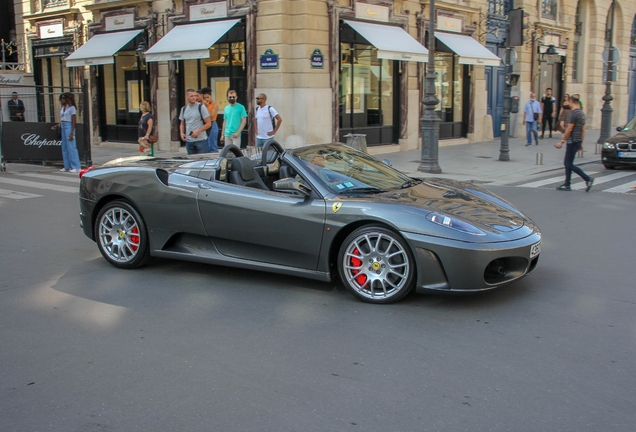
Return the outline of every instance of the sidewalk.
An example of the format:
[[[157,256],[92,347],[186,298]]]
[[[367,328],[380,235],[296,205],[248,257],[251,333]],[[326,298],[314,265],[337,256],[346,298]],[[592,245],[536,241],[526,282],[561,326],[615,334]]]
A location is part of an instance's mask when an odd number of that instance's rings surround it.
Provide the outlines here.
[[[503,162],[499,160],[500,139],[490,142],[450,145],[451,142],[440,141],[439,154],[439,164],[442,170],[442,174],[428,174],[417,171],[421,158],[421,153],[419,149],[400,153],[398,145],[370,147],[368,152],[379,159],[389,159],[393,167],[413,177],[441,177],[496,185],[529,180],[542,173],[563,169],[564,148],[558,150],[553,146],[560,140],[561,134],[556,132],[555,138],[539,140],[539,145],[525,146],[525,137],[509,139],[509,161]],[[100,165],[113,159],[139,155],[137,144],[119,143],[105,143],[92,147],[92,160],[94,165]],[[576,157],[575,164],[582,165],[600,161],[600,154],[595,154],[597,140],[601,130],[590,130],[584,145],[583,157]],[[185,147],[178,152],[154,151],[157,157],[186,156]],[[542,164],[537,164],[538,154],[542,156]],[[24,167],[42,167],[37,165],[20,165]],[[12,166],[17,164],[9,163],[7,167],[10,172]]]

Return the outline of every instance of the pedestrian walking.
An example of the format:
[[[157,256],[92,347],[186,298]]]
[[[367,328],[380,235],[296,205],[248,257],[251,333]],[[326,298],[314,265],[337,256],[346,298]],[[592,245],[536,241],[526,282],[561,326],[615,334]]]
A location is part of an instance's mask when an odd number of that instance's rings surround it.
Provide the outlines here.
[[[552,95],[552,89],[547,87],[545,96],[541,100],[541,108],[543,113],[542,130],[541,139],[543,139],[545,134],[546,125],[550,126],[549,127],[549,137],[552,138],[553,124],[553,120],[556,116],[556,107],[555,109],[556,99]]]
[[[586,117],[579,104],[580,98],[579,94],[574,94],[569,97],[570,104],[573,108],[568,118],[564,135],[562,140],[554,146],[559,149],[566,142],[566,151],[564,160],[565,172],[565,183],[557,188],[557,190],[566,191],[571,191],[571,175],[572,170],[586,182],[586,192],[589,192],[595,180],[588,175],[579,167],[574,164],[574,159],[577,152],[581,149],[586,130]]]
[[[143,101],[140,105],[141,116],[138,125],[138,134],[139,152],[143,155],[149,155],[151,152],[152,144],[150,138],[153,128],[153,120],[151,112],[151,107],[148,101]]]
[[[224,117],[222,129],[221,139],[224,144],[233,144],[240,148],[241,146],[241,134],[246,124],[247,114],[244,106],[237,102],[237,94],[235,90],[229,89],[227,93],[227,99],[230,104],[224,108]]]
[[[524,108],[524,116],[523,123],[526,127],[526,137],[527,141],[526,146],[532,145],[532,135],[534,135],[535,143],[538,146],[538,124],[541,123],[541,115],[542,111],[540,103],[536,99],[536,94],[531,92],[530,99],[526,104]]]
[[[211,127],[208,131],[208,142],[209,152],[218,152],[218,138],[219,132],[218,128],[217,119],[219,109],[218,104],[212,98],[212,91],[210,87],[205,87],[200,90],[203,97],[203,102],[207,109],[210,114],[211,123]]]
[[[568,117],[571,112],[571,108],[569,100],[569,95],[565,94],[561,104],[560,112],[559,113],[557,130],[562,133],[566,132],[565,131],[565,125]]]
[[[182,141],[186,141],[186,148],[187,154],[193,154],[206,153],[209,151],[207,141],[207,131],[211,126],[210,114],[205,106],[198,102],[199,95],[193,88],[186,91],[188,103],[181,109],[179,118],[180,120],[180,134]]]
[[[25,107],[23,101],[18,98],[18,93],[13,91],[12,95],[12,99],[8,101],[8,107],[11,121],[25,121]]]
[[[77,147],[75,134],[76,128],[76,113],[77,115],[76,105],[73,94],[69,93],[63,93],[59,98],[62,105],[60,113],[60,123],[50,128],[54,130],[60,129],[62,145],[62,155],[64,167],[59,171],[64,172],[78,173],[81,168],[81,164]]]
[[[277,132],[282,122],[282,118],[274,108],[267,104],[267,97],[264,93],[260,93],[256,98],[256,102],[257,104],[255,116],[256,120],[256,148],[262,148],[266,141],[273,138]]]

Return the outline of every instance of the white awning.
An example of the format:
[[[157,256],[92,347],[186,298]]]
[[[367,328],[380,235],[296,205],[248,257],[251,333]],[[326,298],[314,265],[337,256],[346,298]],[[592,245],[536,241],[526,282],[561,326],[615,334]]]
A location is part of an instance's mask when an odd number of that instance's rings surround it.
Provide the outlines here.
[[[89,66],[107,64],[113,64],[114,60],[113,56],[129,42],[139,34],[143,30],[130,30],[127,31],[107,33],[95,35],[77,50],[70,55],[65,59],[67,67],[76,67],[88,65]]]
[[[374,46],[378,49],[377,57],[383,59],[406,61],[428,62],[428,50],[421,44],[400,27],[378,24],[374,24],[363,22],[345,20],[343,21],[352,28]]]
[[[459,63],[462,64],[492,66],[501,66],[501,59],[476,40],[471,37],[465,35],[435,32],[435,37],[447,47],[459,56]]]
[[[148,50],[145,53],[145,58],[147,62],[157,61],[178,60],[209,58],[210,54],[209,49],[236,24],[241,20],[235,19],[233,20],[225,20],[183,25],[176,26]]]

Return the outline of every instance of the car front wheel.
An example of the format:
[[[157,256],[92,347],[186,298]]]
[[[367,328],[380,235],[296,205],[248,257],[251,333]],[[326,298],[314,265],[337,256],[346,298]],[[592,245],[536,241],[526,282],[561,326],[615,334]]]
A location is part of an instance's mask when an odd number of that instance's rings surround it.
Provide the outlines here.
[[[338,257],[338,266],[340,277],[343,283],[356,297],[366,302],[383,304],[397,301],[405,296],[411,289],[414,276],[414,262],[408,246],[402,238],[393,231],[378,226],[365,226],[356,230],[347,237],[341,246]]]
[[[139,267],[145,263],[149,256],[148,236],[144,222],[138,213],[130,204],[118,200],[105,205],[98,214],[95,235],[100,252],[107,261],[116,267],[124,269],[130,269]]]

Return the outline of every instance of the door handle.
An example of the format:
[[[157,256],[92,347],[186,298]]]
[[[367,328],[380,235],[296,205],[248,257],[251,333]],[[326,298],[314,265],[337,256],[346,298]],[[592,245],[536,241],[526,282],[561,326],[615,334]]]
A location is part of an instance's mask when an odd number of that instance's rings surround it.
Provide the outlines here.
[[[205,183],[200,183],[199,185],[198,183],[198,188],[201,189],[211,189],[213,188],[209,185]]]

